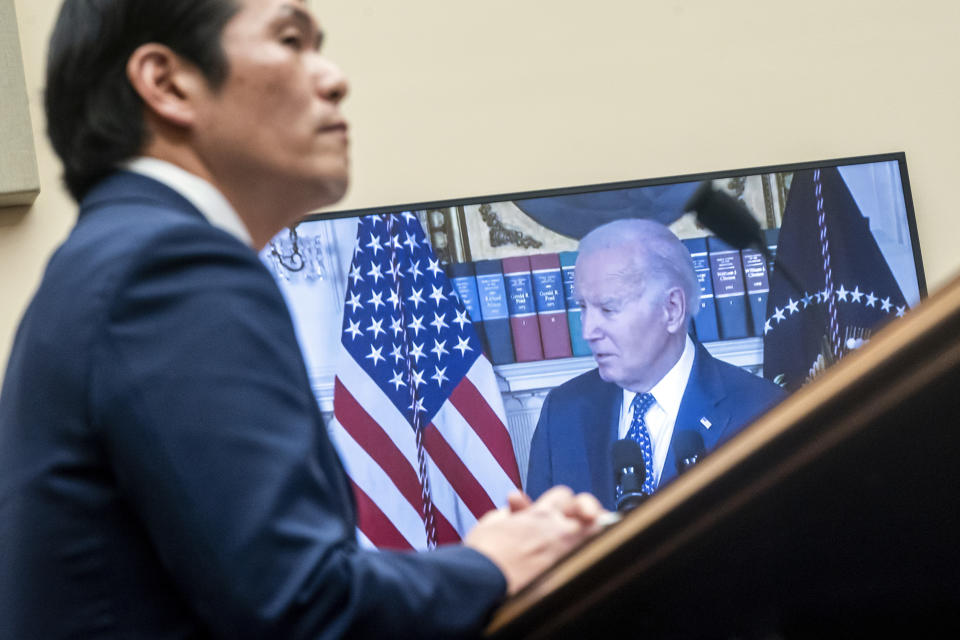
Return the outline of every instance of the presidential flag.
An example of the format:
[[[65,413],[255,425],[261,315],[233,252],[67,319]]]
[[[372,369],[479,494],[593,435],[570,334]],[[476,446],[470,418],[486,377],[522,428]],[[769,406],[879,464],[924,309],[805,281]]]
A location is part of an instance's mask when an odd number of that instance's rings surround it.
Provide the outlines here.
[[[359,537],[363,543],[377,548],[422,549],[459,541],[483,514],[506,503],[507,493],[520,487],[520,478],[497,382],[464,306],[455,293],[413,212],[361,217],[348,280],[334,390],[334,417],[330,431],[341,453],[357,499]]]
[[[780,231],[776,266],[772,269],[764,335],[764,376],[793,391],[811,380],[846,354],[864,344],[879,327],[891,319],[903,316],[909,307],[864,217],[836,167],[797,171],[793,177]]]

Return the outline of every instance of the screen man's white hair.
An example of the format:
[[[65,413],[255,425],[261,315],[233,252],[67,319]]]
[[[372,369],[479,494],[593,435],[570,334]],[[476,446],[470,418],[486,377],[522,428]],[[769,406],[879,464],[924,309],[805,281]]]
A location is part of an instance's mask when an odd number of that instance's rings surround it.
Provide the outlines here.
[[[648,219],[628,218],[608,223],[592,230],[581,239],[578,250],[581,255],[608,249],[618,249],[631,252],[633,268],[629,272],[621,274],[625,287],[636,288],[638,295],[646,284],[652,283],[660,287],[662,292],[673,287],[680,287],[686,298],[686,321],[695,315],[699,308],[700,289],[689,252],[680,240],[663,224]]]

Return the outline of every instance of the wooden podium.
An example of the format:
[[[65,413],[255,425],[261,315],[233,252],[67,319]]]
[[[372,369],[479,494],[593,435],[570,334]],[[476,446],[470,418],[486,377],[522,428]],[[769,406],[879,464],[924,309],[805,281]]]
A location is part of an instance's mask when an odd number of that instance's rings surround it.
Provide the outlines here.
[[[492,638],[618,637],[659,638],[789,638],[922,636],[935,629],[960,630],[960,304],[960,278],[878,333],[867,345],[776,407],[719,450],[621,520],[581,547],[496,611],[485,633]]]

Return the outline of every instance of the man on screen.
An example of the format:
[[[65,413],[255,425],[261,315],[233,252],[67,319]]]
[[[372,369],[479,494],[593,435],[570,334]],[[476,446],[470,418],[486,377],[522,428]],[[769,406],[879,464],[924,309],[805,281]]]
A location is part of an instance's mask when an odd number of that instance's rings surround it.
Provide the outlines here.
[[[485,515],[461,544],[415,555],[358,549],[354,496],[320,417],[283,298],[256,253],[281,228],[343,195],[348,179],[347,126],[338,108],[347,91],[346,78],[319,50],[322,31],[300,0],[65,0],[51,40],[45,100],[50,138],[65,167],[65,183],[80,205],[78,224],[53,257],[17,333],[0,397],[0,618],[5,638],[97,637],[358,638],[470,636],[481,630],[492,608],[596,530],[601,508],[592,497],[555,488],[535,503],[516,493],[508,506]]]
[[[689,253],[679,239],[662,224],[644,219],[623,219],[596,228],[581,239],[575,271],[575,290],[581,310],[583,336],[591,348],[598,367],[552,390],[545,400],[531,446],[527,491],[536,497],[558,482],[595,495],[607,508],[615,508],[618,495],[611,455],[614,440],[629,438],[636,441],[643,452],[644,492],[649,495],[676,475],[681,459],[701,456],[726,440],[785,395],[776,385],[716,359],[688,336],[690,318],[698,308],[699,288]],[[677,451],[677,442],[685,443],[689,451]]]

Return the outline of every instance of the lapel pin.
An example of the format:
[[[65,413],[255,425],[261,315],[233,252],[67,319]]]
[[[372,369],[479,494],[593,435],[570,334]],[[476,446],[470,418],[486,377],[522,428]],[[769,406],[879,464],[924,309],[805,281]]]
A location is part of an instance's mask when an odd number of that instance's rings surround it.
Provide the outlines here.
[[[701,417],[700,419],[700,423],[705,429],[709,429],[712,425],[712,423],[705,417]]]

